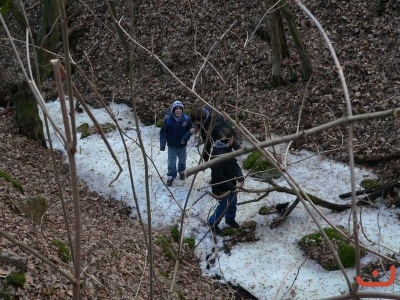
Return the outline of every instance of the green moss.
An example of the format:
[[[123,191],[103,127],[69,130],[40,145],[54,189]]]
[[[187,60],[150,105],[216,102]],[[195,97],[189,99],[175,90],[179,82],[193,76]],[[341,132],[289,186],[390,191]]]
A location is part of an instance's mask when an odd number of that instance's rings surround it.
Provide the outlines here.
[[[13,187],[17,189],[23,193],[24,192],[23,189],[22,185],[16,180],[14,179],[8,174],[4,171],[0,169],[0,177],[4,178],[6,181],[11,183]]]
[[[46,212],[48,208],[47,202],[45,198],[41,196],[35,196],[28,198],[25,202],[20,204],[20,207],[23,212],[37,224],[41,224],[41,222],[46,220],[44,217]]]
[[[220,236],[231,236],[235,235],[239,232],[240,228],[238,229],[233,228],[229,227],[226,227],[222,229],[222,234],[221,232]]]
[[[171,242],[166,236],[160,235],[162,236],[158,236],[156,240],[156,244],[160,246],[163,250],[165,255],[168,259],[175,260],[177,259],[176,255]]]
[[[373,179],[366,179],[362,181],[361,181],[360,185],[362,186],[360,187],[364,187],[363,188],[368,190],[373,189],[379,186],[380,185],[378,181]]]
[[[243,161],[243,168],[247,170],[251,169],[254,165],[257,160],[261,157],[261,153],[259,151],[255,151],[251,153],[250,153],[247,158]]]
[[[179,240],[180,233],[178,227],[178,225],[176,225],[172,227],[171,232],[171,236],[175,242],[178,242]]]
[[[17,287],[23,287],[26,281],[26,278],[24,273],[22,272],[11,272],[6,278],[6,282],[11,285],[13,285]]]
[[[270,170],[274,170],[275,168],[270,163],[265,160],[257,160],[252,169],[252,172],[257,172]]]
[[[92,134],[88,131],[87,132],[83,132],[80,137],[80,139],[83,139],[88,137]]]
[[[81,139],[85,138],[89,136],[93,133],[98,132],[97,128],[95,126],[89,127],[89,125],[88,123],[84,123],[77,127],[77,131],[80,132],[81,132]],[[100,126],[103,132],[106,133],[113,131],[116,129],[116,125],[115,124],[106,122],[107,123],[100,124]]]
[[[106,122],[107,123],[100,124],[101,127],[104,133],[106,133],[116,130],[116,126],[115,124]]]
[[[262,155],[260,151],[254,151],[244,160],[243,164],[243,168],[248,170],[251,169],[250,173],[252,177],[256,177],[263,180],[274,179],[279,178],[281,175],[277,169],[269,162],[267,158]]]
[[[164,122],[164,119],[158,119],[155,125],[157,126],[155,127],[161,128]]]
[[[91,135],[90,130],[89,124],[88,123],[84,123],[82,124],[81,125],[77,127],[77,131],[82,133],[81,134],[80,139],[86,138],[87,137]]]
[[[66,244],[61,241],[57,240],[53,240],[50,244],[58,248],[58,254],[61,259],[64,263],[69,263],[71,260],[71,253],[69,248]]]
[[[318,230],[318,232],[307,235],[303,237],[302,238],[299,243],[303,243],[307,245],[315,244],[320,246],[324,239],[322,235]],[[333,239],[341,241],[344,239],[332,228],[328,227],[323,229],[324,231],[327,235],[330,240],[334,240]]]
[[[43,133],[43,125],[42,121],[39,116],[38,106],[34,96],[31,90],[27,81],[24,80],[18,84],[18,92],[12,95],[12,101],[14,105],[15,109],[15,120],[18,127],[19,133],[24,135],[30,139],[35,140],[40,142],[43,147],[47,147],[45,137]]]
[[[184,241],[188,246],[190,249],[194,249],[195,247],[195,239],[193,238],[185,238]]]
[[[170,233],[171,231],[171,236],[173,240],[177,243],[179,242],[180,232],[178,228],[178,225],[176,225],[172,227]],[[184,243],[187,243],[190,249],[193,249],[195,246],[195,239],[193,238],[184,238]]]
[[[354,246],[344,243],[339,243],[338,246],[339,246],[338,251],[339,257],[342,263],[345,268],[354,266],[356,257],[355,250]]]
[[[355,247],[344,239],[335,229],[328,227],[323,229],[328,236],[329,240],[333,241],[337,248],[338,255],[340,260],[345,268],[351,267],[355,265],[356,255],[355,251]],[[308,249],[317,247],[319,249],[312,251],[308,252],[314,253],[318,253],[318,255],[325,256],[324,252],[326,252],[327,244],[325,240],[320,232],[316,232],[305,236],[300,239],[299,244],[304,248]],[[332,256],[331,260],[323,259],[322,261],[318,261],[318,258],[314,258],[322,265],[322,267],[327,270],[338,270],[339,268]],[[365,250],[361,250],[361,256],[366,254]],[[340,227],[341,228],[345,231],[344,228]]]
[[[0,287],[0,299],[3,300],[11,300],[15,299],[14,296],[14,292],[12,288],[8,285],[3,285],[5,286]]]
[[[258,214],[259,213],[261,215],[267,215],[275,213],[276,209],[273,207],[264,206],[260,207]]]
[[[10,6],[11,0],[3,0],[5,1],[0,1],[1,4],[0,9],[0,14],[5,15],[7,14],[5,13],[7,13]]]
[[[81,125],[77,127],[77,131],[80,132],[82,132],[89,131],[89,127],[90,128],[88,123],[82,123]]]

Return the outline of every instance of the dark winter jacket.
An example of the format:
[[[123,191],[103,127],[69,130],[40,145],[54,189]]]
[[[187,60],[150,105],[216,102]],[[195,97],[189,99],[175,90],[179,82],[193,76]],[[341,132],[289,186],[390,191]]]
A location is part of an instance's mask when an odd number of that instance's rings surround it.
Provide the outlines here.
[[[185,147],[187,142],[190,138],[191,135],[190,130],[192,128],[192,124],[190,118],[184,112],[178,120],[172,113],[166,117],[160,131],[160,150],[165,150],[166,143],[168,146],[180,148],[181,147]],[[184,144],[180,143],[184,140]]]
[[[237,181],[243,182],[244,178],[240,167],[237,162],[236,158],[232,158],[228,160],[217,164],[211,167],[211,176],[212,192],[217,195],[220,195],[228,191],[234,191],[237,185]],[[218,141],[214,143],[212,150],[212,160],[220,155],[232,152],[232,147],[226,147],[224,143]]]
[[[210,156],[211,147],[216,140],[218,139],[220,131],[222,127],[231,127],[222,116],[218,114],[216,114],[213,128],[210,131],[210,136],[207,142],[204,147],[203,158],[204,161],[208,161]],[[210,127],[213,115],[207,107],[204,107],[203,110],[205,117],[201,125],[200,132],[201,137],[204,142],[206,142],[207,134]],[[237,150],[241,148],[239,141],[235,139],[231,149],[229,150]]]

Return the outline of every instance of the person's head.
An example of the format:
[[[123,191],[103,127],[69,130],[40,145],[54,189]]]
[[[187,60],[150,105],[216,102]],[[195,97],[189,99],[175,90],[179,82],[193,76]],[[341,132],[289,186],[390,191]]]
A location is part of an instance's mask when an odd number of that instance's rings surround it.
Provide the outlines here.
[[[182,102],[176,99],[172,105],[171,109],[172,113],[175,117],[180,118],[182,116],[183,112],[184,106]]]
[[[198,108],[197,108],[191,112],[190,117],[192,121],[192,122],[196,123],[202,123],[207,119],[208,115],[208,111],[207,111],[201,107],[200,107]]]
[[[234,130],[230,127],[223,126],[219,131],[218,135],[218,139],[228,147],[230,147],[232,146],[235,135],[235,134]]]

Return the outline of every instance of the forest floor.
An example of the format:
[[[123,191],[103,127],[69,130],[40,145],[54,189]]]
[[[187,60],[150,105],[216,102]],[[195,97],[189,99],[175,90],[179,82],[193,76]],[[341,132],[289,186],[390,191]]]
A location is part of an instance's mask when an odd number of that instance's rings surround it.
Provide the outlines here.
[[[68,246],[67,231],[63,216],[61,198],[65,203],[66,211],[69,227],[73,227],[74,217],[68,165],[58,151],[54,152],[59,181],[55,180],[51,151],[43,148],[37,143],[19,135],[13,119],[14,115],[12,113],[0,116],[0,169],[10,175],[12,179],[21,184],[23,192],[13,186],[11,182],[0,176],[0,229],[16,240],[25,244],[44,255],[59,268],[73,275],[72,261],[64,262],[60,256],[58,248],[51,243],[58,240]],[[149,299],[150,289],[146,240],[139,222],[129,217],[132,209],[113,199],[104,199],[94,192],[90,192],[83,180],[79,184],[80,205],[82,220],[82,274],[82,299]],[[67,299],[71,297],[72,285],[63,277],[41,260],[27,253],[14,243],[2,237],[0,241],[0,299],[7,299],[2,292],[5,287],[5,276],[11,272],[24,271],[26,275],[26,282],[23,287],[16,289],[15,299]],[[235,296],[235,299],[246,299],[241,296],[242,292],[222,284],[211,278],[202,277],[198,262],[190,249],[186,247],[183,252],[176,283],[172,298],[178,298],[176,291],[180,290],[185,299],[229,299]],[[159,240],[169,240],[175,252],[178,246],[173,240],[169,229],[153,231],[155,275],[157,279],[154,286],[154,299],[165,299],[169,293],[171,281],[167,278],[172,276],[175,265],[174,261],[160,244]],[[37,213],[43,205],[39,204],[31,205],[38,199],[45,199],[47,211],[42,218]],[[5,256],[15,255],[24,267],[15,268],[16,263],[6,262]]]

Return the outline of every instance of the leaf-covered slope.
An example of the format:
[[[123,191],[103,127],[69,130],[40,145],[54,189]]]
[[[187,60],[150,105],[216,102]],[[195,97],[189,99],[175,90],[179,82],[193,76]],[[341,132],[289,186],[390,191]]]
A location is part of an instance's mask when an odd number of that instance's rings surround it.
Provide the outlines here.
[[[338,118],[347,113],[342,87],[331,56],[316,26],[295,6],[290,7],[297,18],[295,22],[312,59],[314,73],[309,82],[289,82],[289,65],[297,76],[301,76],[301,61],[286,26],[287,40],[290,47],[290,58],[284,61],[284,72],[285,86],[273,89],[270,85],[270,73],[271,57],[266,20],[262,23],[260,29],[250,42],[246,44],[256,25],[268,9],[263,1],[228,1],[167,2],[142,1],[135,11],[132,37],[139,43],[160,58],[188,88],[193,88],[204,99],[210,102],[217,101],[223,109],[233,114],[235,110],[223,104],[228,103],[246,110],[240,112],[240,120],[259,138],[263,140],[269,131],[284,134],[295,132],[300,113],[300,129],[307,129]],[[398,37],[399,10],[390,3],[386,3],[384,13],[380,13],[376,4],[371,5],[370,1],[312,1],[305,4],[320,22],[331,40],[345,75],[354,114],[360,114],[395,108],[400,105],[400,76],[398,64],[400,43]],[[115,99],[130,103],[126,56],[104,2],[86,1],[87,6],[79,5],[81,14],[70,22],[71,28],[85,26],[85,31],[72,45],[74,57],[108,100]],[[175,97],[181,97],[189,109],[199,103],[193,95],[158,64],[149,53],[134,45],[132,58],[134,98],[138,101],[140,118],[146,123],[154,123],[154,117],[163,118],[165,109]],[[384,159],[399,156],[399,119],[390,118],[355,123],[355,155],[357,161]],[[302,147],[315,151],[327,151],[328,156],[341,160],[347,160],[347,126],[341,126],[296,142],[294,147]],[[127,2],[121,0],[116,10],[122,25],[130,32],[129,9]],[[76,73],[76,82],[89,101],[95,101],[95,97],[84,80]],[[72,0],[68,11],[76,11],[78,5]],[[209,62],[202,68],[205,56]]]

